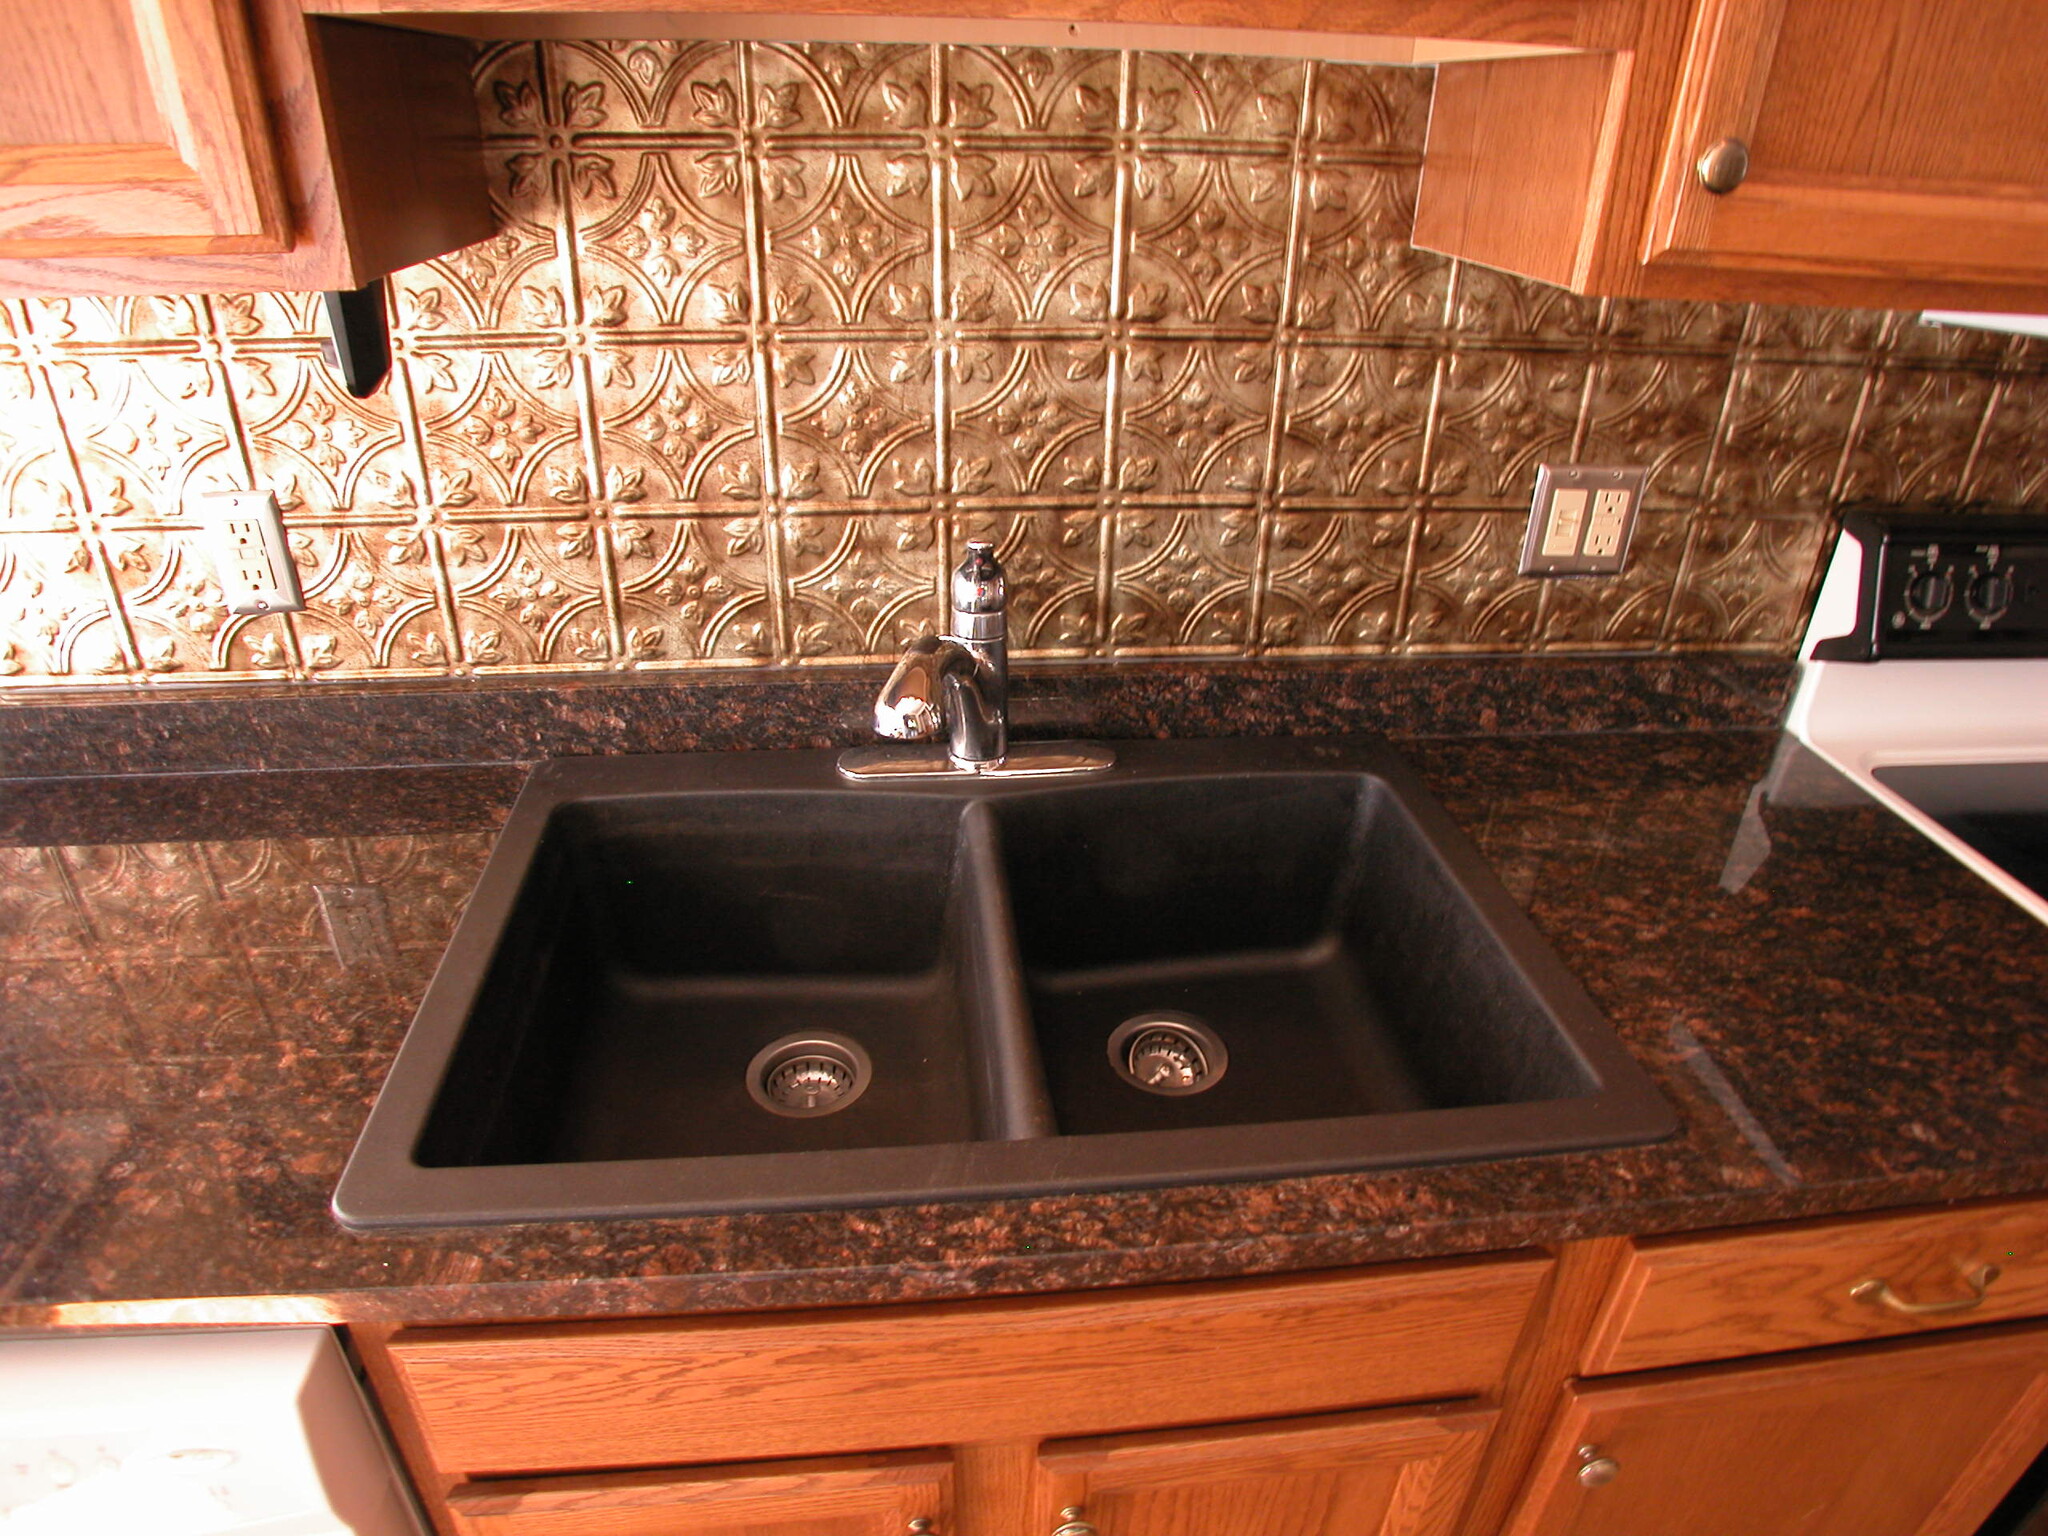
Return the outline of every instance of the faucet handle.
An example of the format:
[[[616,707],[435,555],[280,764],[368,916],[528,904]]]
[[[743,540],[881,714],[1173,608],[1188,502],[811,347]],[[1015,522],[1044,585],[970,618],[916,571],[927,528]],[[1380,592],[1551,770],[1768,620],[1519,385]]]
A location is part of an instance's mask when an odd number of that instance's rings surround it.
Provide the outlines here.
[[[969,540],[962,560],[953,572],[950,584],[950,602],[954,633],[961,638],[972,640],[998,640],[1005,637],[1006,590],[1004,572],[991,541]]]

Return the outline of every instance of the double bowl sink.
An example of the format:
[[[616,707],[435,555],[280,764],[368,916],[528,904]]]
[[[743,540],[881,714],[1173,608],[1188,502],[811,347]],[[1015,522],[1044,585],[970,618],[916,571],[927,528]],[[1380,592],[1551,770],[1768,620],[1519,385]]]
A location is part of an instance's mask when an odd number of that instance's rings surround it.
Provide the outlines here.
[[[1477,853],[1397,756],[1375,740],[1120,743],[1116,767],[1083,780],[963,779],[847,787],[825,751],[561,760],[537,767],[508,821],[334,1197],[338,1218],[358,1228],[891,1203],[1251,1178],[1585,1148],[1656,1139],[1676,1128],[1670,1109]]]

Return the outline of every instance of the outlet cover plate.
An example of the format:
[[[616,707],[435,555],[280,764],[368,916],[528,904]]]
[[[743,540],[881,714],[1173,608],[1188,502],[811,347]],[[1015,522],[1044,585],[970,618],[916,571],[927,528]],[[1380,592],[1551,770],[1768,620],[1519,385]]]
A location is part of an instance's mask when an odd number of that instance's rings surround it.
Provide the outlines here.
[[[255,615],[302,610],[305,605],[275,496],[267,490],[211,493],[194,498],[205,532],[226,606],[235,615]]]
[[[1615,575],[1624,569],[1648,474],[1645,468],[1542,464],[1540,468],[1520,565],[1520,574],[1545,577]]]

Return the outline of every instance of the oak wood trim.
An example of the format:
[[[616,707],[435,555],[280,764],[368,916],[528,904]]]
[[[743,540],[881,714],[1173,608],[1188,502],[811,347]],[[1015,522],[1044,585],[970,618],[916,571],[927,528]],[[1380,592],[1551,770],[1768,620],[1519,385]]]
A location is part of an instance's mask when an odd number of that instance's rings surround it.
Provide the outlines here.
[[[193,171],[170,146],[151,143],[0,145],[0,186],[53,186],[119,183],[187,182],[196,180]]]
[[[260,249],[285,250],[292,232],[247,28],[238,0],[130,0],[157,106],[181,161],[191,166],[207,189],[219,234],[261,237],[268,243]]]
[[[1501,1415],[1458,1530],[1461,1536],[1495,1536],[1530,1474],[1546,1432],[1559,1406],[1559,1384],[1572,1374],[1616,1278],[1633,1254],[1626,1238],[1608,1237],[1563,1244],[1557,1251],[1557,1263],[1536,1306],[1532,1310],[1509,1366],[1501,1400]]]
[[[140,67],[167,142],[112,144],[16,143],[0,159],[0,255],[60,256],[174,251],[195,253],[281,251],[290,244],[291,228],[244,19],[235,0],[125,0]],[[90,60],[83,60],[69,89],[89,93]]]
[[[0,251],[0,295],[274,290],[301,291],[355,287],[388,271],[488,237],[495,231],[467,66],[474,48],[463,40],[393,27],[304,15],[296,0],[247,0],[256,66],[296,233],[284,252],[194,251],[187,243],[151,240],[144,251],[82,251],[54,257],[45,249]]]
[[[2037,188],[1962,192],[1906,188],[1844,178],[1825,183],[1759,173],[1719,203],[1697,246],[1666,248],[1661,259],[1725,268],[1764,264],[1779,269],[1949,280],[2040,281],[2044,250],[2048,250],[2048,201]],[[1915,255],[1930,250],[1930,231],[1941,230],[1940,255]]]
[[[1557,47],[1582,46],[1590,7],[1585,0],[916,0],[895,0],[884,8],[874,0],[718,0],[717,12],[735,15],[872,15],[885,10],[913,28],[915,17],[1159,25],[1382,35]],[[587,14],[659,12],[664,0],[303,0],[308,14],[415,19],[481,13]]]
[[[449,1494],[449,1513],[456,1536],[657,1536],[666,1531],[735,1528],[769,1531],[815,1523],[822,1528],[852,1516],[875,1515],[930,1519],[941,1534],[952,1529],[953,1463],[944,1451],[914,1452],[486,1482],[462,1485]]]
[[[1727,205],[1727,198],[1708,192],[1697,178],[1696,162],[1710,145],[1730,136],[1752,144],[1788,0],[1702,0],[1689,39],[1645,233],[1643,259],[1649,262],[1672,250],[1698,250],[1710,241],[1718,212]]]
[[[1586,1345],[1583,1373],[1599,1375],[1919,1333],[2048,1314],[2048,1201],[2021,1201],[1700,1234],[1636,1242]],[[2003,1270],[1980,1308],[1914,1318],[1852,1298],[1850,1290],[1864,1278],[1883,1278],[1910,1295],[1926,1299],[1961,1294],[1959,1273],[1992,1262]]]
[[[390,1356],[438,1470],[472,1476],[858,1452],[916,1444],[983,1442],[1272,1417],[1495,1390],[1550,1261],[1522,1256],[1219,1284],[1161,1287],[1110,1295],[1033,1297],[854,1310],[622,1323],[402,1331],[390,1340]]]
[[[1039,1457],[1047,1471],[1060,1477],[1107,1476],[1118,1488],[1181,1481],[1192,1475],[1228,1476],[1241,1468],[1320,1470],[1334,1457],[1368,1445],[1376,1457],[1440,1452],[1456,1442],[1485,1435],[1497,1417],[1496,1411],[1464,1402],[1418,1408],[1406,1407],[1298,1417],[1200,1429],[1153,1431],[1046,1442]]]

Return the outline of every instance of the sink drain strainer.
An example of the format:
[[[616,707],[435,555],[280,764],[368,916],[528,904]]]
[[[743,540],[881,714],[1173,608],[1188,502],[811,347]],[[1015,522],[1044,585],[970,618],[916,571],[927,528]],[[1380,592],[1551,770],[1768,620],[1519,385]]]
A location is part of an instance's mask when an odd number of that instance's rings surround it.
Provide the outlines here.
[[[842,1110],[859,1098],[869,1084],[872,1073],[871,1059],[859,1043],[843,1035],[820,1032],[785,1036],[760,1050],[747,1068],[747,1088],[755,1101],[770,1112],[789,1117],[813,1117]]]
[[[1220,1037],[1199,1019],[1184,1013],[1157,1010],[1125,1020],[1108,1038],[1108,1055],[1113,1069],[1127,1082],[1144,1091],[1167,1096],[1182,1096],[1205,1091],[1222,1078],[1228,1065],[1228,1051]]]

